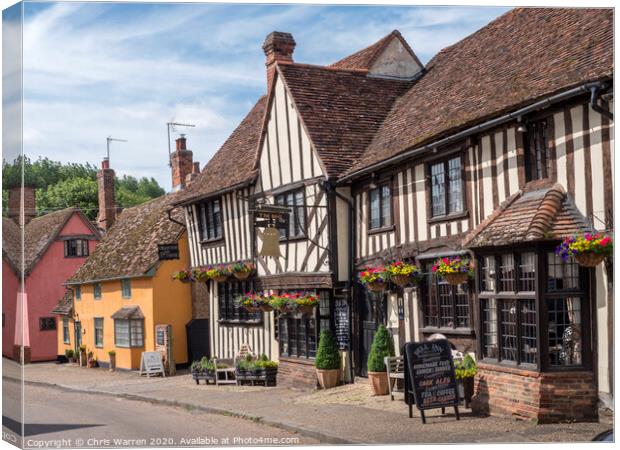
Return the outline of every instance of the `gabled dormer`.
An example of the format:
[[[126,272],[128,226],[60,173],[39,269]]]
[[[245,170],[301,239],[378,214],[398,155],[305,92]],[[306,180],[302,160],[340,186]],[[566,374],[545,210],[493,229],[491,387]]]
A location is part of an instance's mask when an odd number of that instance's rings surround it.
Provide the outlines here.
[[[366,71],[369,76],[402,79],[412,79],[416,77],[424,70],[424,66],[397,29],[389,34],[372,45],[353,54],[331,65],[332,68],[347,69]]]

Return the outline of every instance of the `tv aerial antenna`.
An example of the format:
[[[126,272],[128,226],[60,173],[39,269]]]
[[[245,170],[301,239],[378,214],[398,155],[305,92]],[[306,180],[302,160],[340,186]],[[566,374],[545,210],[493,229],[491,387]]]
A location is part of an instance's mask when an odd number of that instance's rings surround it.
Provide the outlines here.
[[[170,135],[171,131],[176,131],[176,127],[193,127],[197,126],[194,124],[190,124],[174,122],[168,122],[167,125],[168,142],[169,158],[169,166],[172,167],[171,154],[172,153],[171,148],[171,144]]]
[[[110,156],[110,143],[114,141],[115,142],[127,142],[129,141],[125,139],[115,138],[109,136],[106,138],[106,142],[107,158],[109,162]]]

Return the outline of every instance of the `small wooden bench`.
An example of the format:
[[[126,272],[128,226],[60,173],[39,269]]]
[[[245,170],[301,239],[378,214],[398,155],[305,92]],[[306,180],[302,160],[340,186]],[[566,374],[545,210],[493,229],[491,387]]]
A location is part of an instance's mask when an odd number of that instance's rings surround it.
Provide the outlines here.
[[[392,402],[394,399],[393,395],[394,389],[392,385],[395,387],[399,379],[404,381],[404,358],[401,356],[397,356],[395,357],[385,357],[384,361],[386,366],[387,371],[389,392]]]

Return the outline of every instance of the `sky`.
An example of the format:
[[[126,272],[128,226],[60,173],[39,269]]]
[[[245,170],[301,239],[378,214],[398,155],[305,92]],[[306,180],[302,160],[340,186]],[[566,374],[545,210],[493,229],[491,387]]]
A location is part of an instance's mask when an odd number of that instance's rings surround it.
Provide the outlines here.
[[[106,151],[106,137],[123,138],[129,142],[112,142],[110,157],[111,165],[119,175],[155,177],[166,190],[171,189],[166,123],[172,121],[196,124],[195,128],[179,129],[174,138],[181,132],[187,134],[188,146],[202,167],[226,139],[266,89],[264,55],[261,46],[266,35],[273,30],[292,32],[296,42],[294,61],[315,64],[328,64],[372,44],[395,29],[399,30],[423,63],[427,63],[439,50],[457,42],[505,12],[508,8],[472,7],[443,7],[222,4],[100,3],[29,2],[24,5],[23,45],[23,142],[25,154],[34,159],[44,156],[65,162],[89,162],[98,166]],[[6,86],[18,86],[18,73],[5,63],[3,77],[3,108],[6,116],[17,107],[17,91]],[[10,133],[3,133],[5,156],[16,143]],[[4,14],[3,34],[10,35],[10,15]]]

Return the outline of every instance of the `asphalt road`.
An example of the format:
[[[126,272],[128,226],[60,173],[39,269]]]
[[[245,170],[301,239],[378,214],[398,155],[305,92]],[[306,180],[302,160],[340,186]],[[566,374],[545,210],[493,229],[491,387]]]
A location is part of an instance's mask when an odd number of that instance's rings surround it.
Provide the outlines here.
[[[26,424],[23,445],[27,448],[82,448],[151,447],[293,445],[304,445],[319,444],[317,440],[248,420],[234,417],[151,404],[146,402],[136,401],[97,395],[67,392],[53,388],[26,386],[25,419]],[[3,388],[3,440],[19,444],[20,416],[20,387],[18,383],[5,382]]]

